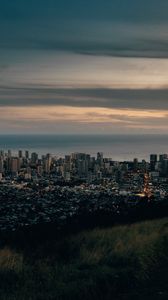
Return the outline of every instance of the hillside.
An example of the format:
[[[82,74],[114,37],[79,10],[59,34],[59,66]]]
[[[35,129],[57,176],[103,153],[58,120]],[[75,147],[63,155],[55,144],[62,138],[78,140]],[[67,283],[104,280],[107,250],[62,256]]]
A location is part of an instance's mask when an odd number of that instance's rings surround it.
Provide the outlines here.
[[[168,278],[167,274],[168,270],[168,218],[158,220],[146,221],[135,224],[118,226],[106,229],[93,229],[69,236],[58,240],[54,239],[49,239],[44,242],[28,244],[23,247],[18,247],[11,245],[1,246],[0,253],[0,300],[29,300],[46,299],[73,300],[83,299],[87,300],[96,299],[109,300],[154,299],[168,299]]]

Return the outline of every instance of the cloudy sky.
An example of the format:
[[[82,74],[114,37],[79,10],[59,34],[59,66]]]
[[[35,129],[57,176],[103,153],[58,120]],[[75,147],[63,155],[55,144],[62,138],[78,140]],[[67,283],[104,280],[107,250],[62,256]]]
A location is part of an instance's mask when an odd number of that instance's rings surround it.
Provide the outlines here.
[[[167,133],[168,126],[168,0],[43,0],[0,0],[0,133],[91,133]]]

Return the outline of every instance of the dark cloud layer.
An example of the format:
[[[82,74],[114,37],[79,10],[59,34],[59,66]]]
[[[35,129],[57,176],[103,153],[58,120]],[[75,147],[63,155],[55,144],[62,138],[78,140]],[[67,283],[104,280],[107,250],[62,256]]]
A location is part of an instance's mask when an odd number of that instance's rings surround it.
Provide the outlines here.
[[[28,0],[0,0],[0,132],[51,132],[99,132],[104,127],[107,132],[116,132],[134,130],[138,133],[140,129],[152,131],[157,129],[166,131],[168,127],[168,86],[167,82],[168,46],[168,0],[162,0]]]
[[[54,105],[62,105],[78,107],[95,107],[118,108],[151,109],[161,110],[165,109],[166,111],[168,108],[168,89],[117,89],[95,88],[76,89],[50,88],[10,88],[4,87],[0,89],[0,106],[28,106],[47,105],[45,106]]]
[[[72,0],[52,1],[38,0],[34,1],[18,0],[12,1],[6,0],[0,1],[1,5],[0,10],[0,47],[7,49],[30,49],[61,50],[94,55],[106,55],[130,57],[168,57],[168,22],[167,18],[168,10],[168,0],[159,1],[155,0],[142,1],[122,0],[104,0]]]

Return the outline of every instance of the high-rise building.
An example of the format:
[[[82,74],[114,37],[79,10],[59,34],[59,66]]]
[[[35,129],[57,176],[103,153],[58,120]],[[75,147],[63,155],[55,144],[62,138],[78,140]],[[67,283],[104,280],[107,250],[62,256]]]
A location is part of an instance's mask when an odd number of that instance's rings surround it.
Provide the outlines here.
[[[8,155],[7,153],[8,158],[11,158],[12,155],[11,150],[8,150]]]
[[[43,174],[43,170],[44,172],[43,167],[44,166],[38,165],[37,168],[37,174],[40,176],[44,175]]]
[[[12,157],[11,160],[11,173],[14,174],[18,173],[18,172],[20,169],[20,162],[19,158],[15,157]]]
[[[4,171],[4,162],[3,157],[0,156],[0,173],[3,173]]]
[[[25,158],[28,159],[29,159],[29,151],[27,149],[25,152]]]
[[[31,154],[31,162],[32,164],[36,164],[38,159],[38,154],[34,152]]]
[[[4,151],[2,149],[0,152],[0,156],[3,157],[4,157]]]
[[[65,155],[65,162],[67,163],[71,161],[71,156],[69,155]]]
[[[159,157],[159,162],[161,162],[165,159],[168,159],[168,154],[160,154]]]
[[[134,158],[133,163],[133,167],[134,171],[137,171],[138,169],[138,164],[139,166],[138,159],[136,158]]]
[[[88,174],[88,170],[89,170],[91,164],[90,161],[90,155],[83,153],[73,153],[71,154],[70,163],[70,169],[72,174],[76,175],[80,178],[86,178]]]
[[[160,165],[160,172],[162,176],[168,176],[168,159],[163,159]]]
[[[150,167],[151,171],[155,171],[155,169],[157,161],[157,154],[151,154],[150,157]]]
[[[19,150],[18,153],[18,157],[21,158],[22,158],[23,154],[22,156],[22,150]]]
[[[147,162],[144,160],[142,160],[141,166],[141,170],[144,172],[148,171],[147,170]]]
[[[51,168],[52,158],[50,154],[47,154],[45,158],[43,158],[43,162],[44,170],[45,173],[50,173]]]
[[[102,152],[98,152],[97,155],[97,162],[100,167],[104,166],[103,165],[103,153]]]

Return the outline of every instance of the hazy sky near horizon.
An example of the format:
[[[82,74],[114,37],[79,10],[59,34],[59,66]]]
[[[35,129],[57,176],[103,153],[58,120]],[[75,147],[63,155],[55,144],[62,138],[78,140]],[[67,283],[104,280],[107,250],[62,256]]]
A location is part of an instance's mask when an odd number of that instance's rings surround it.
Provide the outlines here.
[[[74,0],[28,0],[0,0],[0,133],[118,133],[166,133],[168,128],[168,0],[162,0]]]

